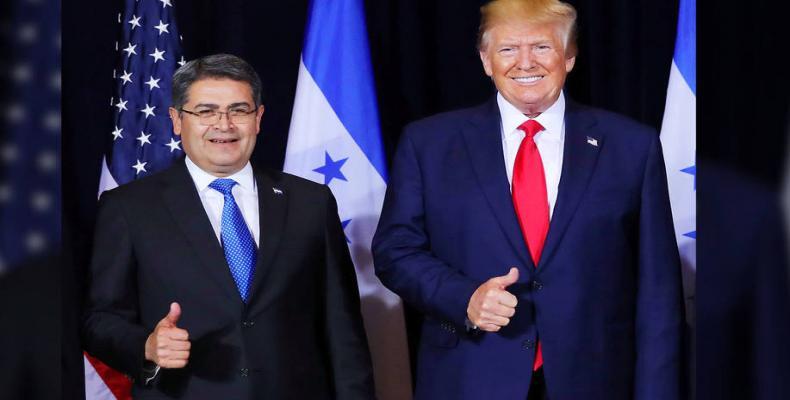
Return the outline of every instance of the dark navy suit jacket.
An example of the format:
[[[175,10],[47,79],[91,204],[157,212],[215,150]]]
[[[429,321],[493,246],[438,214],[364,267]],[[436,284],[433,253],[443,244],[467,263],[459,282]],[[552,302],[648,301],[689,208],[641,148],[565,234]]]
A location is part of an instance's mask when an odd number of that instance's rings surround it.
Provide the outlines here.
[[[416,399],[526,399],[529,387],[537,338],[542,342],[545,376],[550,399],[675,399],[681,397],[683,308],[679,259],[673,230],[662,153],[657,132],[625,117],[567,102],[565,120],[566,139],[558,195],[542,257],[537,268],[531,260],[514,211],[503,157],[499,111],[494,98],[478,107],[442,114],[412,123],[405,130],[395,156],[380,222],[373,243],[376,272],[384,284],[424,314],[417,371]],[[477,287],[492,277],[506,274],[511,266],[519,267],[519,281],[507,289],[520,300],[510,324],[496,333],[467,333],[464,327],[468,301]]]

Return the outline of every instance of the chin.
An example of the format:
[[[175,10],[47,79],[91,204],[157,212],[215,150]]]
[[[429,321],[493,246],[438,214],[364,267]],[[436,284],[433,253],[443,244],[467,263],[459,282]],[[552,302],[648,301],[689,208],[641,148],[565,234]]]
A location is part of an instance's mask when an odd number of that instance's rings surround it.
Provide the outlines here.
[[[243,165],[237,160],[211,160],[211,164],[215,170],[224,171],[231,171],[239,165]]]

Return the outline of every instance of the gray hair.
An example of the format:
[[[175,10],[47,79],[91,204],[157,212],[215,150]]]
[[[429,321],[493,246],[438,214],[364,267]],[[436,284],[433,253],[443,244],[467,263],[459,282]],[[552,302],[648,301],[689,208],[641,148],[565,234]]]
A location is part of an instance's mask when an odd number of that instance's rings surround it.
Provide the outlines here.
[[[215,54],[192,60],[180,67],[173,75],[172,90],[172,107],[178,110],[188,101],[187,94],[190,87],[196,81],[209,78],[223,78],[248,83],[251,87],[253,99],[256,107],[261,104],[262,88],[260,77],[251,65],[239,57],[228,54]]]

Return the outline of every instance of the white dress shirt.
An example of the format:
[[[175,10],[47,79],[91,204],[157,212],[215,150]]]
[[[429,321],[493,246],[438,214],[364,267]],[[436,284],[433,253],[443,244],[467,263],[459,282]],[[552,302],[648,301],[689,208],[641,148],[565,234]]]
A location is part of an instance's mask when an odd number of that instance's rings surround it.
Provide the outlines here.
[[[232,189],[232,193],[257,246],[259,244],[260,226],[257,187],[250,161],[239,171],[227,177],[237,182]],[[187,156],[185,161],[188,170],[193,180],[204,208],[217,238],[221,242],[221,226],[222,212],[224,205],[224,197],[222,193],[209,187],[212,182],[219,178],[201,169]]]
[[[561,93],[557,101],[544,112],[535,118],[545,129],[535,135],[534,139],[541,157],[545,175],[550,219],[553,214],[554,207],[556,202],[562,166],[565,135],[564,117],[565,109],[564,93]],[[529,118],[523,114],[498,93],[497,100],[501,118],[502,145],[508,181],[512,192],[512,180],[515,161],[518,150],[525,133],[517,128]]]

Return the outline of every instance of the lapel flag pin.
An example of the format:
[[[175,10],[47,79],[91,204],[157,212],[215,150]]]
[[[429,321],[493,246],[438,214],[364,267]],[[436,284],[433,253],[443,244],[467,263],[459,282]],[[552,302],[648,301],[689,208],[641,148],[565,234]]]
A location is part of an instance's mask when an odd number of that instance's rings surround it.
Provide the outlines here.
[[[597,139],[593,138],[588,136],[586,140],[587,140],[587,143],[593,146],[598,147],[598,143]]]
[[[282,195],[283,193],[284,192],[280,189],[278,188],[272,188],[274,194],[278,195]]]

